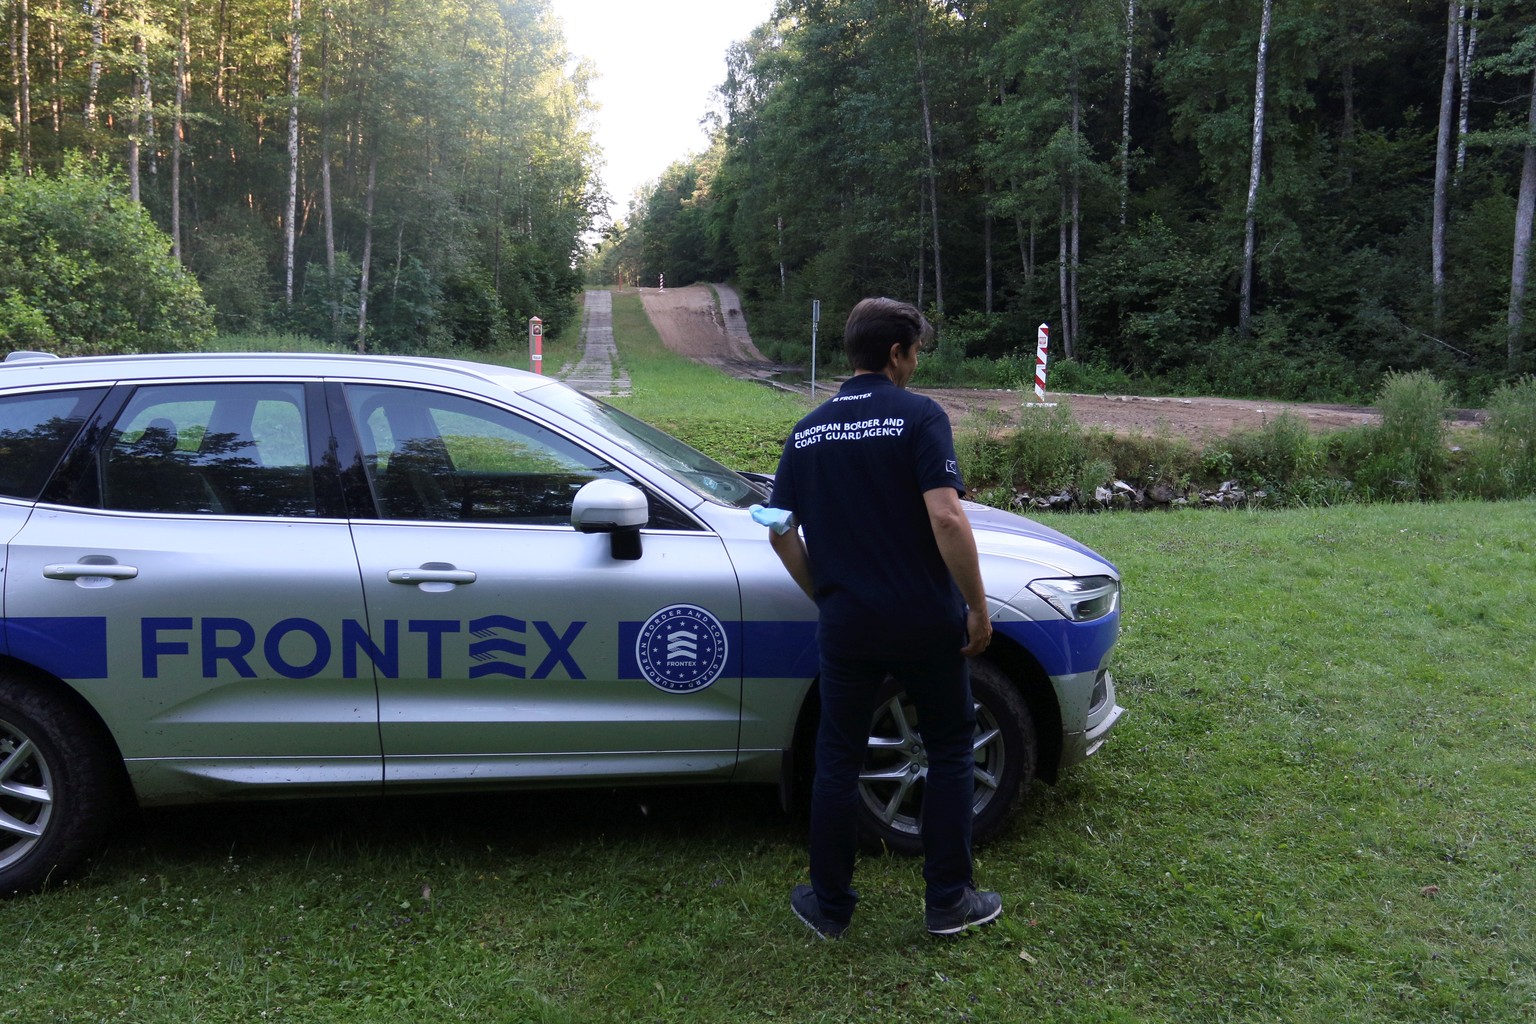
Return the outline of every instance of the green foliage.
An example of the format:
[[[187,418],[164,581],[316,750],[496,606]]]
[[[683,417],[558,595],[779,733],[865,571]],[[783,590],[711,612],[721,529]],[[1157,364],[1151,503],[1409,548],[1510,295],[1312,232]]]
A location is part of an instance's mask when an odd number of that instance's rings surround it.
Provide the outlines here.
[[[14,166],[0,178],[0,334],[14,342],[66,355],[180,350],[199,347],[213,332],[212,316],[195,280],[170,257],[170,244],[142,207],[126,199],[120,184],[107,173],[72,160],[56,176],[40,171],[29,175]]]
[[[702,250],[739,286],[761,348],[788,362],[806,362],[808,302],[823,300],[822,350],[835,352],[841,313],[866,294],[892,294],[943,312],[939,352],[921,379],[933,385],[1017,380],[1035,323],[1063,321],[1060,269],[1078,272],[1074,357],[1115,372],[1169,383],[1180,391],[1302,400],[1362,400],[1390,369],[1427,369],[1465,394],[1485,395],[1520,370],[1504,356],[1512,233],[1529,85],[1530,30],[1518,4],[1489,0],[1481,6],[1479,68],[1470,91],[1468,153],[1452,190],[1444,316],[1438,320],[1429,285],[1427,168],[1433,165],[1446,10],[1428,3],[1278,4],[1269,38],[1263,155],[1257,200],[1253,324],[1240,334],[1237,311],[1255,96],[1255,61],[1262,4],[1206,0],[1142,4],[1128,26],[1126,4],[1109,0],[990,0],[986,4],[794,0],[730,52],[722,118],[710,154],[671,171],[625,224],[625,243],[647,252],[647,268],[698,266]],[[1121,156],[1126,58],[1130,60],[1129,151]],[[977,357],[1007,361],[995,376],[969,362]],[[933,126],[932,166],[924,130],[924,100]]]
[[[1376,400],[1382,417],[1381,427],[1375,432],[1371,451],[1360,466],[1358,482],[1382,497],[1412,499],[1441,496],[1449,454],[1446,438],[1445,414],[1450,404],[1445,386],[1427,372],[1389,374]]]
[[[1021,411],[1017,428],[1007,442],[1006,453],[1008,461],[1004,483],[1033,491],[1053,491],[1067,489],[1078,482],[1081,468],[1089,453],[1088,443],[1083,430],[1073,417],[1068,403],[1062,402],[1053,406],[1025,406]]]
[[[1490,498],[1518,498],[1536,495],[1536,377],[1526,377],[1515,383],[1504,386],[1489,399],[1487,419],[1478,437],[1469,442],[1469,455],[1460,488],[1471,495]]]
[[[221,332],[242,332],[262,329],[272,314],[273,288],[267,244],[271,241],[252,219],[242,218],[238,227],[221,228],[214,224],[199,232],[190,265],[199,280],[203,295],[214,309],[216,327]]]
[[[1096,431],[1091,435],[1093,455],[1111,464],[1117,477],[1144,487],[1159,483],[1167,485],[1178,491],[1199,480],[1200,453],[1188,439],[1173,435],[1163,425],[1155,433],[1119,435]]]
[[[1324,449],[1302,418],[1287,412],[1267,421],[1260,431],[1236,433],[1228,438],[1224,447],[1230,454],[1230,469],[1244,485],[1292,492],[1318,476],[1324,465]]]
[[[468,343],[478,351],[497,347],[531,315],[540,315],[554,334],[572,317],[585,234],[603,206],[585,84],[593,69],[571,59],[548,0],[465,3],[458,0],[337,0],[305,4],[296,23],[287,0],[212,3],[5,5],[3,18],[9,39],[17,40],[25,17],[34,43],[23,68],[15,46],[0,82],[0,110],[20,110],[22,83],[30,78],[30,115],[0,134],[7,157],[26,152],[30,170],[57,173],[76,153],[107,153],[120,160],[136,159],[141,207],[167,232],[179,217],[183,259],[198,275],[223,331],[287,328],[356,344],[364,251],[370,253],[367,341],[391,350]],[[292,307],[286,302],[289,40],[299,44],[299,185]],[[178,54],[183,13],[190,42],[184,62]],[[186,105],[177,110],[177,83],[184,72]],[[328,275],[328,238],[335,248],[335,279]]]
[[[1094,363],[1077,360],[1059,360],[1048,364],[1047,383],[1047,398],[1052,393],[1108,394],[1138,394],[1155,393],[1147,390],[1147,385],[1124,371]],[[1033,389],[1036,356],[1033,350],[1022,350],[1008,360],[1016,367],[1020,382],[1017,387],[1024,389]]]

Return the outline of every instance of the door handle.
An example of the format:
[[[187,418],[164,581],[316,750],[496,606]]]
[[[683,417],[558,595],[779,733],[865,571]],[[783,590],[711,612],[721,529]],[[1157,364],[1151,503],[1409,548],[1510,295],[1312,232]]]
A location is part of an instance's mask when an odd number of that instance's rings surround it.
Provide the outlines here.
[[[390,569],[387,574],[388,582],[406,585],[417,585],[425,583],[444,583],[456,585],[463,585],[475,582],[478,574],[470,570],[425,568],[401,569]]]
[[[135,566],[116,564],[60,563],[44,565],[43,576],[49,579],[72,581],[90,577],[123,580],[136,578],[139,571]]]

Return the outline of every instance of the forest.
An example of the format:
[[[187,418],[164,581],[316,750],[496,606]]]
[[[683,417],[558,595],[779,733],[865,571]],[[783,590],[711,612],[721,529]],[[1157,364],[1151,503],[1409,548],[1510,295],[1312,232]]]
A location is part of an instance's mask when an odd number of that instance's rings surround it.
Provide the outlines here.
[[[0,101],[0,232],[27,251],[8,261],[0,238],[0,335],[36,333],[66,349],[106,345],[101,325],[45,325],[23,295],[76,285],[89,295],[100,264],[61,250],[37,259],[42,237],[77,239],[64,248],[89,246],[102,230],[80,230],[91,209],[141,208],[169,241],[171,255],[193,275],[221,333],[289,332],[365,349],[489,348],[519,337],[525,318],[538,313],[555,333],[575,314],[584,235],[606,204],[597,177],[600,156],[591,137],[586,64],[572,62],[547,0],[11,0],[6,0]]]
[[[1037,323],[1050,323],[1052,355],[1183,389],[1304,399],[1366,396],[1389,372],[1430,370],[1470,402],[1536,366],[1525,296],[1536,190],[1536,15],[1527,0],[819,0],[779,0],[774,17],[733,48],[712,118],[714,145],[677,161],[612,226],[592,263],[595,280],[637,283],[732,279],[740,285],[758,342],[784,359],[806,358],[813,298],[823,305],[822,339],[834,342],[841,318],[860,296],[881,293],[915,299],[940,327],[936,363],[950,369],[1033,351]]]

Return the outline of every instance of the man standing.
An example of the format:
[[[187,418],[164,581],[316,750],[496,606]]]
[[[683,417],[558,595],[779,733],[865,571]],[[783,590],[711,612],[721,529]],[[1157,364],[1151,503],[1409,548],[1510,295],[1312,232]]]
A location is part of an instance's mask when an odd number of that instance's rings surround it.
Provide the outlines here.
[[[838,938],[851,921],[858,894],[851,888],[857,845],[858,774],[864,760],[876,697],[887,676],[896,678],[916,704],[928,765],[922,812],[927,930],[951,935],[994,920],[1002,913],[999,894],[974,889],[971,848],[974,712],[965,657],[985,650],[992,634],[974,538],[958,497],[964,493],[947,416],[935,401],[905,390],[933,328],[913,305],[886,298],[867,298],[854,307],[845,328],[843,345],[855,373],[833,397],[799,422],[783,448],[770,505],[793,514],[803,531],[770,532],[771,545],[793,578],[817,604],[821,709],[812,800],[809,886],[796,886],[790,901],[795,914],[822,938]]]

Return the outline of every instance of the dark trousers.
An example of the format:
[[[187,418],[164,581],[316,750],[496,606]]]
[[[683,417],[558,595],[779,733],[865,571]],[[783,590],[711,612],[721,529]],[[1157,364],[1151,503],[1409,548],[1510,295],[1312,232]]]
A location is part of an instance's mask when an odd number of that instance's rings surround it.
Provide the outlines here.
[[[852,887],[857,846],[858,776],[865,759],[876,698],[888,674],[902,684],[917,707],[919,730],[928,761],[922,812],[922,830],[927,905],[946,908],[955,904],[972,880],[971,835],[974,769],[974,713],[967,663],[957,650],[900,658],[844,658],[822,653],[820,661],[821,718],[817,738],[809,852],[811,881],[824,914],[839,922],[849,921],[858,898]]]

